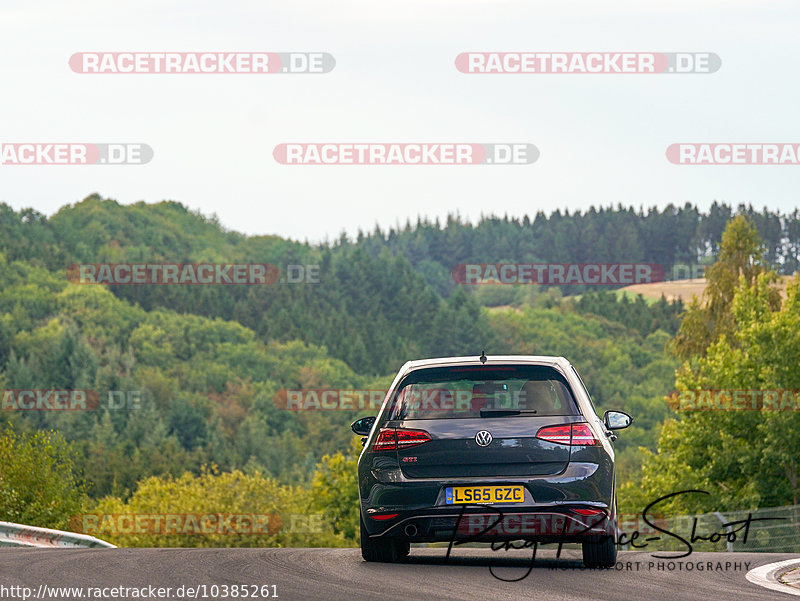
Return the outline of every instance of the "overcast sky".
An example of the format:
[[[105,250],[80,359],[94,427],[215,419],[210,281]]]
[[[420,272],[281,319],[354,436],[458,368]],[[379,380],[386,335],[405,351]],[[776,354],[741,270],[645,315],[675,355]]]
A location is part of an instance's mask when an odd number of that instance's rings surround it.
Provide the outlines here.
[[[695,203],[704,209],[715,200],[792,211],[798,204],[799,166],[685,166],[669,164],[664,151],[673,142],[800,142],[800,88],[796,71],[800,48],[797,2],[674,0],[668,3],[633,1],[435,0],[139,1],[77,0],[72,2],[5,0],[0,9],[0,142],[144,142],[154,149],[153,161],[141,166],[0,166],[0,200],[18,208],[31,206],[47,215],[94,192],[121,202],[176,200],[205,213],[216,213],[226,227],[252,234],[272,234],[316,241],[425,215],[435,217],[456,211],[473,220],[486,213],[513,215],[620,203],[637,206]],[[281,142],[521,142],[535,144],[542,156],[533,164],[508,166],[290,166],[275,164],[271,150]],[[336,57],[336,69],[325,75],[84,75],[69,70],[69,56],[85,51],[324,51]],[[714,52],[722,58],[721,70],[713,74],[669,75],[466,75],[455,70],[454,58],[464,51],[611,51]]]

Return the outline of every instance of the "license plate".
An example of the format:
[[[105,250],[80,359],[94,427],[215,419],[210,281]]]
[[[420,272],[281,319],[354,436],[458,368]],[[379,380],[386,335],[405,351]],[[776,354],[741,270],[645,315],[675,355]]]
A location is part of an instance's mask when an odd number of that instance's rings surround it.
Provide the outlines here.
[[[456,504],[479,503],[485,504],[504,503],[516,503],[524,501],[524,487],[520,485],[515,486],[473,486],[451,487],[446,488],[446,504]]]

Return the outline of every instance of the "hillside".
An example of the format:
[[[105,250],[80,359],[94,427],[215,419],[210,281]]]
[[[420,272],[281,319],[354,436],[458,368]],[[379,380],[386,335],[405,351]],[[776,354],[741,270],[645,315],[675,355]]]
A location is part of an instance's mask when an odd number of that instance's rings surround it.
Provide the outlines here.
[[[180,477],[185,473],[211,480],[207,470],[269,476],[301,505],[313,482],[339,482],[319,472],[341,464],[354,438],[347,425],[366,410],[287,411],[279,401],[284,390],[383,390],[404,360],[448,355],[531,353],[565,355],[579,368],[600,411],[613,408],[632,412],[638,420],[618,441],[621,480],[636,472],[642,460],[639,446],[655,450],[661,426],[670,412],[663,399],[673,386],[676,361],[665,352],[666,343],[677,331],[683,304],[618,297],[612,290],[584,290],[579,300],[561,298],[567,290],[529,286],[456,287],[451,280],[446,250],[457,247],[458,236],[481,235],[480,251],[493,258],[516,257],[513,247],[543,225],[488,218],[476,226],[454,222],[438,229],[422,222],[415,228],[313,246],[272,236],[249,237],[224,229],[214,217],[200,215],[175,202],[123,205],[95,196],[65,207],[49,218],[30,210],[16,211],[0,205],[0,389],[61,389],[94,391],[102,402],[86,412],[0,410],[0,432],[11,426],[21,434],[52,428],[71,444],[76,469],[89,503],[113,494],[120,504],[140,490],[162,487],[158,478]],[[79,284],[67,279],[68,266],[77,263],[272,263],[285,281],[261,286],[124,285]],[[293,264],[312,268],[319,278],[290,283],[284,278]],[[563,261],[581,259],[558,246],[551,255]],[[108,396],[137,400],[134,406],[110,406]],[[640,217],[626,209],[620,214],[635,224]],[[66,525],[54,517],[46,525]],[[506,303],[514,309],[489,308]],[[611,222],[620,215],[605,211]]]

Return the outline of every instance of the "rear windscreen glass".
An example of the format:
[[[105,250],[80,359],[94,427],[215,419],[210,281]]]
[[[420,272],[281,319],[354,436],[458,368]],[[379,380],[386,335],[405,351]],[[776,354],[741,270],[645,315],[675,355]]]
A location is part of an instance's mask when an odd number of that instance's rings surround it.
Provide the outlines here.
[[[495,366],[441,367],[416,370],[401,381],[391,401],[388,420],[419,419],[468,418],[495,416],[531,416],[577,415],[578,411],[568,383],[562,374],[552,367],[510,365]]]

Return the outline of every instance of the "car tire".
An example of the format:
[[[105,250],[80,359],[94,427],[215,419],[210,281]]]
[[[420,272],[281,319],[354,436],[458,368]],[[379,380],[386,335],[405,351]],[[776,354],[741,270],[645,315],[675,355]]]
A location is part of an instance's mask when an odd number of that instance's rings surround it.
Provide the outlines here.
[[[586,568],[611,568],[615,566],[617,557],[617,547],[613,537],[609,536],[603,536],[598,539],[583,543],[582,548],[583,562]]]
[[[375,540],[370,538],[363,521],[361,517],[360,524],[361,553],[364,561],[371,562],[393,563],[402,561],[410,553],[410,543],[407,541],[389,538]]]

